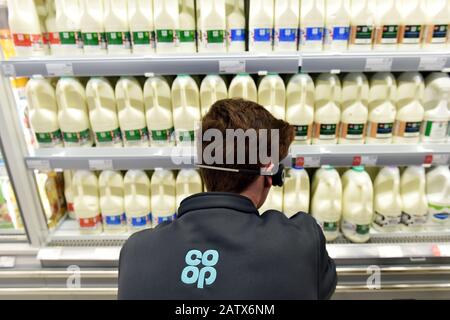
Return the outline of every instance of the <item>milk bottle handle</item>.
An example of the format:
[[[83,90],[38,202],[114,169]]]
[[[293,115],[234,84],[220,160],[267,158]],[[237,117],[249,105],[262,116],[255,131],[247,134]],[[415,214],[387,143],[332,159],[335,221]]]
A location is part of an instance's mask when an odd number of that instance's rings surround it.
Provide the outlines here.
[[[63,82],[62,83],[61,87],[62,94],[60,95],[62,102],[62,103],[64,106],[64,108],[69,108],[69,106],[66,94],[65,95],[66,89],[66,88],[68,85],[67,83]]]
[[[152,80],[151,85],[153,92],[152,101],[153,99],[153,106],[154,108],[158,108],[159,106],[159,101],[157,93],[157,85],[155,81],[153,81]]]
[[[367,206],[370,206],[370,201],[371,203],[369,196],[369,190],[367,186],[365,185],[360,185],[361,191],[361,198],[363,202],[363,203],[367,204]],[[367,210],[371,209],[368,207]]]
[[[217,82],[216,84],[216,79],[213,79],[212,83],[211,92],[212,100],[213,102],[217,101],[217,92],[216,88]]]
[[[392,101],[394,100],[392,96],[393,94],[393,79],[390,77],[388,77],[387,86],[388,86],[387,95],[387,100]]]
[[[187,12],[187,1],[185,0],[181,0],[181,9],[180,13],[183,12]],[[163,1],[166,2],[168,1]]]
[[[300,93],[300,106],[303,107],[305,106],[306,102],[307,87],[307,83],[306,79],[302,77],[301,79],[300,77],[300,84],[301,88]]]
[[[335,100],[336,88],[337,84],[336,83],[336,79],[333,77],[330,78],[330,79],[331,95],[330,93],[331,101],[334,101]]]
[[[239,9],[239,4],[240,0],[234,0],[233,12],[239,12],[240,8]]]
[[[358,77],[357,80],[357,94],[356,99],[357,101],[361,101],[362,99],[362,95],[363,81],[361,77]]]
[[[128,90],[129,88],[129,84],[127,80],[126,80],[122,82],[122,86],[124,93],[124,98],[125,108],[130,109],[128,108],[132,108],[131,101]]]
[[[243,86],[243,98],[247,100],[248,98],[248,83],[247,81],[246,85]]]
[[[98,83],[94,83],[93,87],[94,95],[94,102],[96,106],[96,109],[101,109],[102,107],[99,92],[99,87]]]
[[[38,107],[36,107],[39,103],[37,96],[35,91],[34,90],[30,92],[31,98],[31,103],[28,105],[32,108],[30,109],[35,109]]]
[[[183,83],[180,85],[181,89],[181,104],[183,107],[187,107],[187,100],[186,87],[186,83],[184,80],[180,83]]]
[[[276,95],[275,97],[276,82],[275,77],[272,77],[270,80],[271,89],[270,94],[270,106],[273,107],[275,106],[275,101]]]

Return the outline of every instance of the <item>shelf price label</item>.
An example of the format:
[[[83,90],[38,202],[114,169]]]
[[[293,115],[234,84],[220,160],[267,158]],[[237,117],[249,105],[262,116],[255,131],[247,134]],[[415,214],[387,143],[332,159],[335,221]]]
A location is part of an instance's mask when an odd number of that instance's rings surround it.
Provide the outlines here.
[[[219,61],[219,73],[224,74],[235,74],[242,73],[246,71],[246,64],[245,60],[222,60],[224,61]]]
[[[376,166],[378,159],[378,157],[376,156],[355,156],[353,159],[352,166]]]
[[[393,63],[393,58],[387,57],[383,58],[367,58],[366,62],[365,71],[372,72],[391,71]]]
[[[420,71],[440,71],[444,69],[447,63],[447,57],[421,57],[418,69]]]
[[[74,75],[72,63],[49,63],[51,64],[46,64],[47,73],[49,77],[55,77],[72,76]]]
[[[114,169],[112,160],[89,160],[89,169],[93,171],[114,170],[112,169]]]
[[[433,158],[432,163],[436,165],[445,165],[449,164],[450,156],[450,155],[446,154],[441,154],[443,155],[434,155]]]
[[[321,160],[319,156],[308,156],[306,157],[296,157],[294,160],[294,161],[293,165],[298,168],[311,167],[320,167],[320,164]]]
[[[14,65],[10,64],[4,64],[3,66],[2,64],[3,75],[6,77],[15,77],[16,75],[16,73]]]
[[[402,248],[399,246],[382,246],[378,248],[379,257],[382,258],[400,258],[404,257],[404,254]]]
[[[4,256],[0,256],[0,269],[10,269],[15,267],[15,257]]]
[[[51,170],[50,160],[27,160],[26,163],[28,168],[32,170],[49,171]]]

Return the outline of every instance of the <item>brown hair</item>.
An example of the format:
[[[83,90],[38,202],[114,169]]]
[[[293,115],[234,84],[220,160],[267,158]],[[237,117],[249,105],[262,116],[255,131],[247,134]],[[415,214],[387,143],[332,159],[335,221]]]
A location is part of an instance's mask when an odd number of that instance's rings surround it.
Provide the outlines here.
[[[269,130],[274,129],[279,129],[279,159],[283,160],[287,157],[290,146],[294,139],[295,135],[294,127],[283,121],[277,119],[261,105],[253,102],[240,99],[225,99],[215,103],[204,117],[202,121],[202,131],[203,133],[210,129],[218,129],[224,138],[226,135],[226,129],[241,129],[245,131],[249,129],[255,129],[258,134],[261,129]],[[201,168],[200,171],[209,192],[224,192],[241,193],[252,183],[256,180],[258,176],[249,174],[228,172]],[[249,141],[245,138],[245,164],[233,165],[225,164],[212,164],[219,167],[259,170],[262,166],[258,159],[258,164],[249,164]],[[268,157],[272,155],[270,133],[267,140]],[[201,141],[202,156],[204,148],[215,141]],[[224,143],[224,156],[227,151]],[[237,149],[237,142],[233,146]],[[222,163],[226,163],[225,156]],[[234,153],[236,162],[236,149]]]

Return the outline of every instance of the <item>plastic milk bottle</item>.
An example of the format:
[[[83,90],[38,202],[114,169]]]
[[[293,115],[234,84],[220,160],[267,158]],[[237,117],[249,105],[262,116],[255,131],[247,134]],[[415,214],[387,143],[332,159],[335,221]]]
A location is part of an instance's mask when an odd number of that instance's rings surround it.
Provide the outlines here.
[[[195,18],[195,9],[194,0],[180,0],[179,23],[179,29],[177,32],[177,44],[179,52],[188,53],[193,53],[197,52],[197,36]]]
[[[131,36],[132,48],[134,54],[150,54],[155,52],[155,36],[153,14],[153,1],[145,0],[128,0],[128,18]]]
[[[84,46],[84,53],[88,55],[92,55],[107,54],[107,43],[104,24],[104,0],[80,0],[82,10],[81,19],[81,29]]]
[[[426,224],[428,216],[428,202],[426,192],[426,179],[425,168],[422,166],[412,166],[406,168],[401,177],[401,194],[403,206],[401,222],[407,230],[417,230],[422,228]]]
[[[201,112],[204,117],[214,103],[220,100],[227,99],[228,97],[228,90],[225,82],[221,76],[217,75],[207,75],[203,80],[201,84],[200,89]]]
[[[127,223],[129,231],[137,231],[151,226],[152,220],[150,197],[150,179],[144,171],[136,170],[130,170],[125,174],[124,181],[124,203],[127,220]]]
[[[246,31],[246,21],[244,11],[244,0],[226,0],[227,8],[230,7],[229,12],[227,9],[227,30],[228,52],[246,52],[246,38],[247,40]],[[231,6],[227,5],[231,3]]]
[[[151,202],[153,225],[155,226],[161,223],[172,221],[176,218],[176,183],[174,175],[172,171],[160,169],[156,169],[151,178]]]
[[[104,20],[106,35],[108,46],[108,53],[114,55],[131,54],[131,39],[130,28],[128,18],[128,11],[127,0],[104,0]]]
[[[310,180],[308,174],[304,168],[294,168],[289,170],[288,176],[285,182],[284,187],[283,211],[286,216],[291,217],[300,212],[309,213],[310,197]]]
[[[156,53],[172,53],[177,52],[176,41],[176,30],[179,30],[179,5],[178,0],[153,0],[154,8],[154,20],[156,35]]]
[[[397,50],[399,37],[400,26],[402,22],[401,19],[401,14],[399,10],[395,0],[377,0],[375,19],[376,27],[374,45],[373,49],[380,51],[392,51]]]
[[[235,76],[232,81],[229,88],[229,99],[237,98],[241,98],[245,100],[254,101],[252,102],[257,102],[258,98],[257,89],[256,85],[252,77],[248,74],[241,73]]]
[[[192,195],[204,192],[203,191],[203,185],[201,177],[198,171],[191,169],[184,169],[179,171],[176,180],[176,195],[177,207],[178,209],[182,201]]]
[[[274,19],[274,0],[250,0],[249,33],[249,52],[271,52],[273,49],[273,41]]]
[[[325,14],[326,13],[325,23],[324,50],[339,51],[344,51],[348,49],[348,44],[350,33],[350,6],[351,0],[326,0]]]
[[[301,52],[322,51],[324,38],[325,14],[325,0],[301,0],[300,33],[300,44],[299,49]]]
[[[106,233],[118,233],[127,231],[126,222],[126,218],[124,206],[124,185],[122,173],[115,171],[103,171],[99,177],[100,210],[102,214],[104,229]]]
[[[292,51],[297,51],[298,48],[299,30],[300,1],[294,0],[275,0],[275,26],[274,47],[274,51],[279,51],[283,52]]]
[[[59,0],[55,1],[56,15],[56,27],[60,34],[61,48],[60,53],[66,56],[81,55],[84,53],[83,48],[83,42],[81,32],[81,26],[80,22],[81,14],[80,0]]]
[[[258,103],[266,108],[272,115],[278,119],[284,120],[286,111],[286,88],[283,79],[277,74],[270,74],[264,77],[263,77],[259,85],[258,92]]]
[[[349,46],[349,51],[370,51],[372,48],[374,37],[375,32],[374,23],[374,8],[376,4],[376,0],[359,0],[357,1],[351,1],[351,28]]]
[[[227,52],[226,31],[226,19],[225,0],[217,0],[213,1],[207,0],[200,0],[200,17],[201,37],[199,45],[199,52],[218,52],[220,53]]]

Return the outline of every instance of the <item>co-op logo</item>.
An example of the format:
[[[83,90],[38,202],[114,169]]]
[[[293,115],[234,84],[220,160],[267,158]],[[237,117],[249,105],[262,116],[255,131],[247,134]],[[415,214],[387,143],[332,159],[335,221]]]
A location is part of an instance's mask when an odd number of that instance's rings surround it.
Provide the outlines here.
[[[204,285],[212,285],[215,281],[217,276],[217,272],[214,266],[218,263],[219,257],[218,251],[214,250],[208,250],[203,253],[198,250],[191,250],[186,254],[185,261],[187,265],[183,270],[181,276],[181,281],[186,284],[191,285],[197,283],[197,288],[202,289],[204,288]]]

